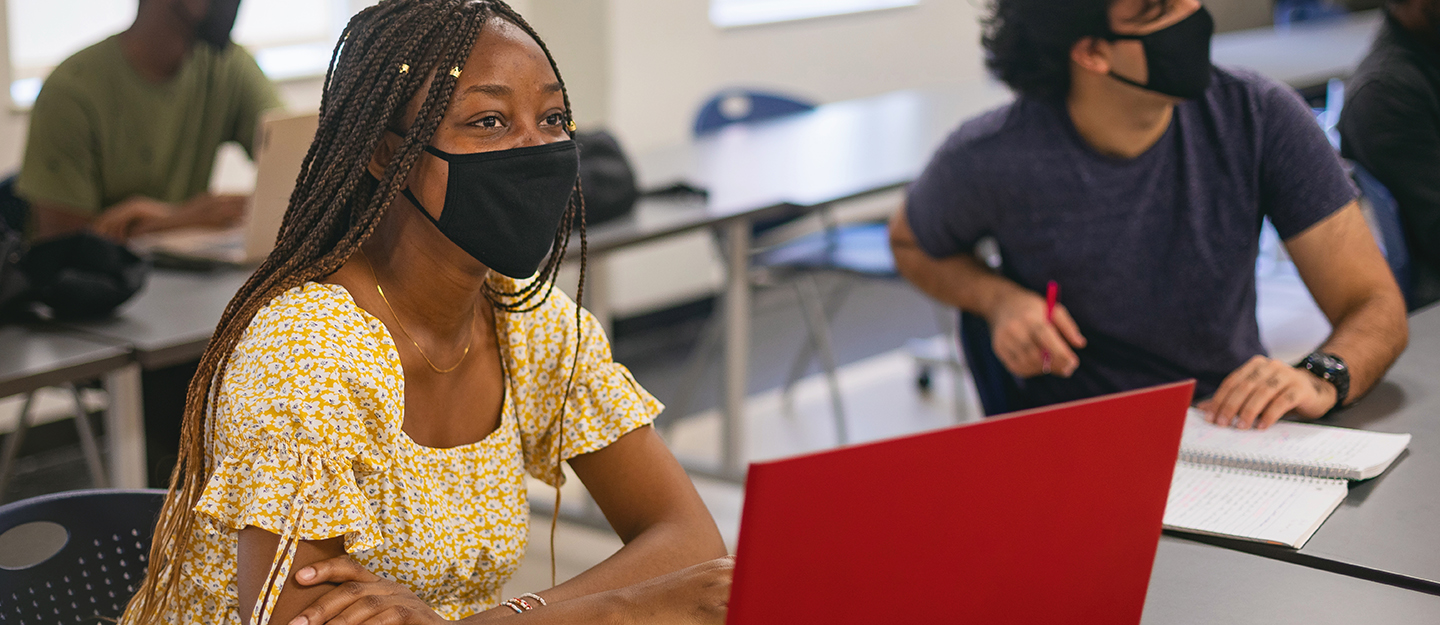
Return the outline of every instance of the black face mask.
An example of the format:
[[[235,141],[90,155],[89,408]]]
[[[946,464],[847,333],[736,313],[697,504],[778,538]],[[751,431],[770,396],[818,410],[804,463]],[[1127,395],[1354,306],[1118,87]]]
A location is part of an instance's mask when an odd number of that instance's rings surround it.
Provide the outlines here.
[[[437,221],[406,187],[402,192],[447,238],[486,266],[508,277],[522,279],[533,276],[550,250],[578,178],[578,152],[573,141],[568,140],[543,145],[468,154],[451,154],[426,145],[428,152],[449,163],[449,169],[445,203]]]
[[[1148,68],[1148,82],[1141,83],[1111,71],[1109,75],[1122,82],[1158,93],[1184,99],[1197,99],[1203,95],[1211,81],[1210,45],[1214,30],[1213,16],[1202,6],[1198,11],[1173,25],[1146,35],[1129,35],[1112,33],[1105,38],[1112,40],[1138,40],[1144,46]]]
[[[196,27],[196,38],[222,52],[231,44],[231,34],[238,12],[240,0],[210,0],[209,9],[203,19]]]

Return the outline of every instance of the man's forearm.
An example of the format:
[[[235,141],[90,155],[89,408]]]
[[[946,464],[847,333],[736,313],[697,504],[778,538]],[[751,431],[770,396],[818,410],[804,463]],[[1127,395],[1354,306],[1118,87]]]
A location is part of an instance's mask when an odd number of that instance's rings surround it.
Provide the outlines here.
[[[1403,302],[1386,291],[1374,295],[1347,312],[1335,325],[1331,335],[1320,349],[1325,352],[1335,354],[1344,360],[1350,373],[1350,388],[1344,405],[1352,404],[1372,390],[1404,349],[1408,341],[1408,323]]]
[[[94,217],[84,215],[81,211],[71,209],[52,203],[41,201],[31,203],[30,219],[33,224],[33,234],[35,242],[67,235],[87,229]]]
[[[1023,288],[985,266],[974,256],[961,255],[943,259],[933,259],[913,244],[897,243],[892,247],[899,272],[909,281],[932,298],[960,309],[989,319],[995,309],[1006,296]]]

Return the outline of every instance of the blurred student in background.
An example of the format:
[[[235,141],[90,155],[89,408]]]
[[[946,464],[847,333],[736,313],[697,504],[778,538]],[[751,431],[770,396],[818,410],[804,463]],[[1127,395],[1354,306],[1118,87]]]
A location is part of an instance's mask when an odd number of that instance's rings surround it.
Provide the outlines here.
[[[1386,7],[1387,16],[1372,49],[1348,84],[1348,92],[1340,123],[1343,155],[1358,162],[1387,187],[1399,205],[1412,259],[1411,305],[1418,307],[1440,300],[1440,0],[1392,0]]]
[[[238,141],[249,153],[261,113],[280,104],[274,88],[245,50],[229,41],[240,0],[139,0],[136,17],[129,29],[74,54],[50,73],[32,109],[28,141],[15,192],[30,203],[29,233],[37,240],[89,229],[120,242],[136,235],[189,226],[223,227],[235,224],[242,215],[245,197],[207,193],[218,147],[226,141]]]
[[[1408,337],[1403,299],[1354,201],[1356,193],[1310,111],[1292,90],[1248,72],[1211,67],[1208,54],[1214,21],[1197,0],[997,0],[984,37],[990,69],[1019,94],[1016,102],[967,122],[943,144],[892,220],[892,245],[901,273],[933,297],[986,319],[992,332],[994,352],[1014,379],[1011,408],[1042,405],[1194,377],[1198,380],[1197,399],[1215,422],[1243,428],[1266,427],[1288,413],[1314,419],[1365,394],[1402,351]],[[1262,218],[1273,221],[1314,297],[1335,327],[1331,338],[1299,367],[1265,357],[1256,320],[1255,264]],[[996,238],[1004,264],[998,273],[977,260],[971,251],[981,238]],[[1062,303],[1050,316],[1043,293],[1052,279],[1062,287]]]
[[[261,113],[281,105],[274,88],[245,49],[229,41],[240,0],[139,0],[136,18],[129,29],[81,51],[60,64],[47,79],[33,107],[25,156],[14,190],[30,204],[27,232],[36,241],[88,229],[115,240],[181,227],[227,227],[242,217],[245,197],[211,194],[207,190],[219,145],[235,140],[253,155],[252,143]],[[176,457],[186,389],[198,362],[144,372],[143,381],[150,485],[165,486]]]

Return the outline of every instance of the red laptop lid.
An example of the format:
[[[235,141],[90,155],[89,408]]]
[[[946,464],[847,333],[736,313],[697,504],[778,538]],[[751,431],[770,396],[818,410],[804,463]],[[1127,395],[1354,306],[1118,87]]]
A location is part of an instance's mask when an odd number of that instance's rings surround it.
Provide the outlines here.
[[[1139,623],[1186,412],[1193,393],[1193,381],[1050,407],[920,435],[750,465],[728,619],[730,625],[879,623]]]

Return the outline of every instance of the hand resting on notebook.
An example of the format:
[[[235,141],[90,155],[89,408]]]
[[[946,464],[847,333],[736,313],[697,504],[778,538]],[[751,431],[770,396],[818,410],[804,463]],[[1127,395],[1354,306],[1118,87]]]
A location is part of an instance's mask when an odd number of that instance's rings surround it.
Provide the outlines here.
[[[1241,429],[1266,429],[1291,412],[1305,419],[1315,419],[1325,415],[1336,403],[1336,388],[1311,374],[1280,361],[1263,356],[1256,356],[1227,377],[1213,396],[1197,405],[1212,423],[1231,426]]]

